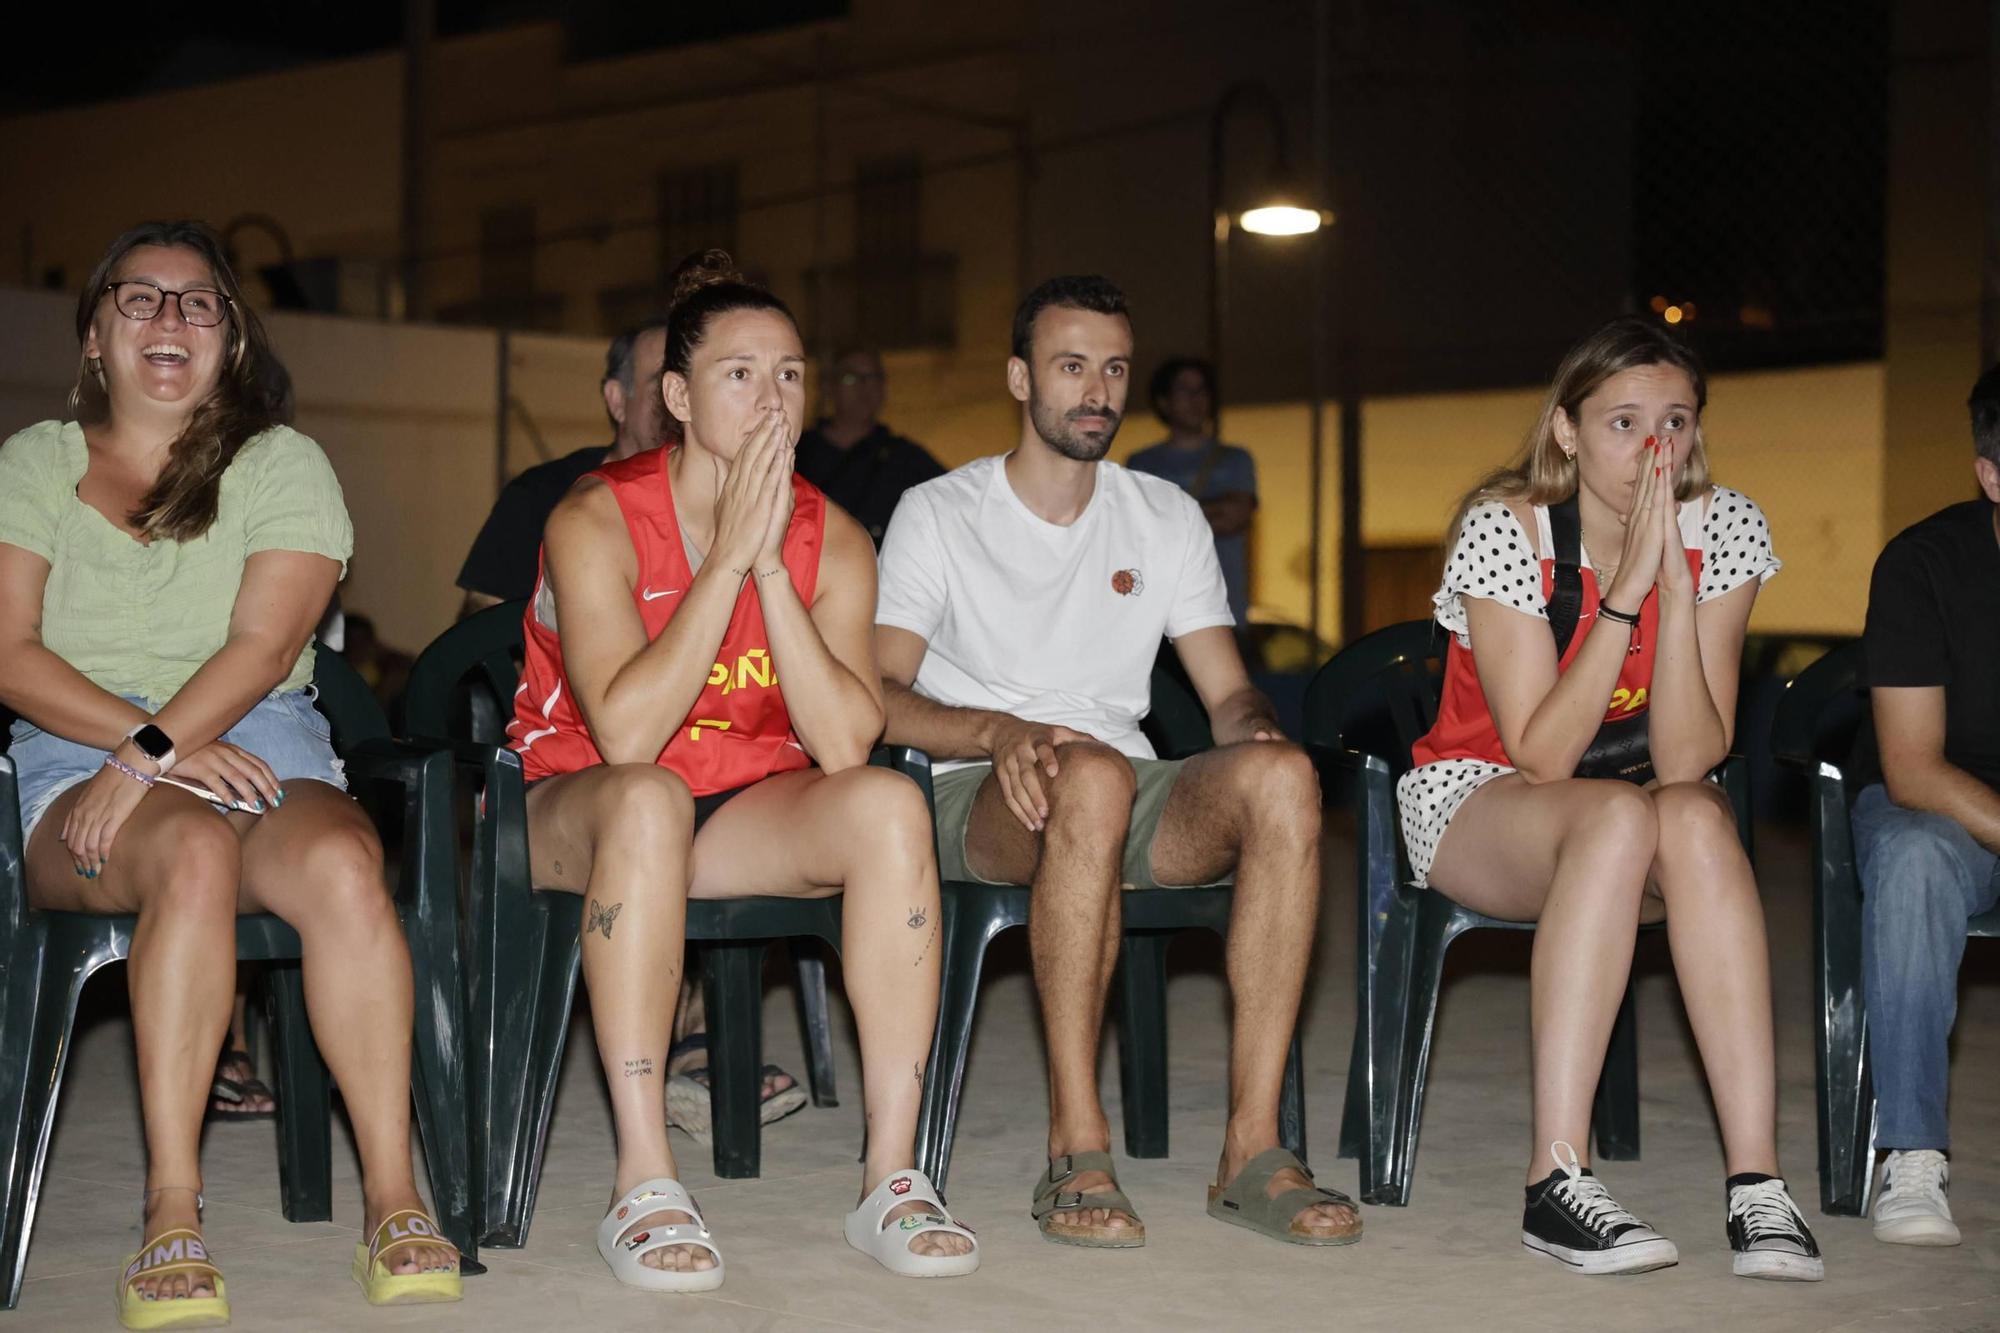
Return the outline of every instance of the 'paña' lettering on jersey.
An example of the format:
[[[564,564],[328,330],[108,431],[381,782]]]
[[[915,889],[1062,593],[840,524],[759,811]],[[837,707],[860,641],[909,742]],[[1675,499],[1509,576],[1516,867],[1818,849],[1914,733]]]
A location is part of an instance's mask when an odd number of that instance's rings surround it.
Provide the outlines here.
[[[733,664],[721,661],[715,662],[706,683],[710,686],[721,686],[724,696],[753,683],[762,688],[772,688],[778,684],[774,666],[766,649],[756,648],[739,655]]]

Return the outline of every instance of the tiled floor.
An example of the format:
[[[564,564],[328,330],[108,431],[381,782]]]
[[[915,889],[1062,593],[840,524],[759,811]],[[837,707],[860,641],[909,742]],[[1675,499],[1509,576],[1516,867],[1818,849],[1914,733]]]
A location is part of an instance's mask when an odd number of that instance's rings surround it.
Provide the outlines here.
[[[530,1245],[484,1252],[491,1273],[469,1282],[462,1306],[370,1310],[346,1275],[361,1215],[351,1152],[338,1140],[334,1223],[291,1226],[278,1211],[274,1132],[268,1124],[214,1127],[205,1142],[209,1237],[226,1271],[240,1329],[420,1328],[502,1330],[653,1328],[688,1320],[715,1328],[1314,1327],[1367,1328],[2000,1328],[2000,948],[1974,948],[1960,1020],[1953,1091],[1955,1206],[1967,1243],[1951,1251],[1878,1246],[1865,1222],[1817,1215],[1804,856],[1798,837],[1768,830],[1762,844],[1777,966],[1782,1158],[1827,1252],[1828,1280],[1811,1287],[1733,1279],[1723,1236],[1720,1150],[1660,937],[1641,944],[1643,1160],[1605,1168],[1616,1194],[1680,1243],[1680,1267],[1628,1279],[1580,1279],[1518,1246],[1519,1183],[1528,1137],[1525,936],[1470,937],[1455,950],[1439,1024],[1430,1099],[1411,1207],[1365,1209],[1366,1239],[1354,1249],[1297,1250],[1207,1220],[1201,1203],[1219,1142],[1226,1031],[1217,951],[1192,939],[1181,948],[1172,985],[1172,1158],[1121,1162],[1122,1181],[1147,1218],[1149,1245],[1135,1252],[1093,1253],[1043,1244],[1026,1214],[1030,1185],[1040,1166],[1046,1100],[1032,993],[1017,943],[1001,945],[985,991],[949,1194],[983,1239],[984,1267],[972,1278],[934,1283],[893,1279],[843,1245],[838,1224],[859,1185],[859,1071],[848,1025],[839,1024],[841,1107],[806,1111],[766,1130],[762,1179],[715,1181],[700,1147],[676,1134],[683,1170],[727,1249],[728,1285],[703,1297],[648,1296],[616,1285],[592,1244],[612,1170],[609,1120],[584,1017],[574,1032]],[[120,973],[101,977],[69,1069],[22,1301],[0,1330],[111,1327],[115,1265],[136,1245],[140,1140]],[[1335,836],[1306,1039],[1310,1137],[1325,1183],[1353,1191],[1354,1165],[1332,1158],[1353,1012],[1349,849]],[[774,986],[767,1007],[770,1058],[801,1070],[790,991]],[[1103,1085],[1117,1125],[1115,1054],[1106,1042]]]

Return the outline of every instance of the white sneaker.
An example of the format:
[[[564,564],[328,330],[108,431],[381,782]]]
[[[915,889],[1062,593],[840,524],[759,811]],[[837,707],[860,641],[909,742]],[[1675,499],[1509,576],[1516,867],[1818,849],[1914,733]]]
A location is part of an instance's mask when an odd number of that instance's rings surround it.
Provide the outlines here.
[[[1884,1164],[1882,1182],[1872,1209],[1874,1235],[1878,1240],[1898,1245],[1956,1246],[1961,1242],[1960,1231],[1953,1221],[1947,1198],[1950,1166],[1942,1152],[1926,1149],[1890,1152]]]

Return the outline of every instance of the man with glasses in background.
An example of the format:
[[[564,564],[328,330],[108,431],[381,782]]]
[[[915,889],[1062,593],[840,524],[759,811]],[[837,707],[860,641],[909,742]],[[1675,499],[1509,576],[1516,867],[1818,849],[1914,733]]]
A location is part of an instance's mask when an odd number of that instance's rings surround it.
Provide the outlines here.
[[[901,495],[911,487],[944,474],[945,470],[922,446],[889,430],[878,418],[885,400],[886,376],[878,353],[856,348],[836,357],[827,374],[828,396],[833,412],[802,434],[796,449],[796,471],[821,489],[865,528],[878,548]]]

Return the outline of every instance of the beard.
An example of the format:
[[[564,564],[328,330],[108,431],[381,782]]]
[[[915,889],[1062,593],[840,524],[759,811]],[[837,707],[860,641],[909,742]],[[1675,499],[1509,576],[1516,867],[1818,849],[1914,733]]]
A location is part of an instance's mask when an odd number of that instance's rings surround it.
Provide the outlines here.
[[[1107,406],[1096,408],[1079,407],[1062,413],[1031,393],[1029,407],[1030,418],[1038,436],[1051,448],[1065,457],[1082,462],[1095,462],[1105,457],[1121,423],[1122,414]],[[1101,432],[1080,430],[1074,422],[1082,417],[1101,417],[1108,423]]]

